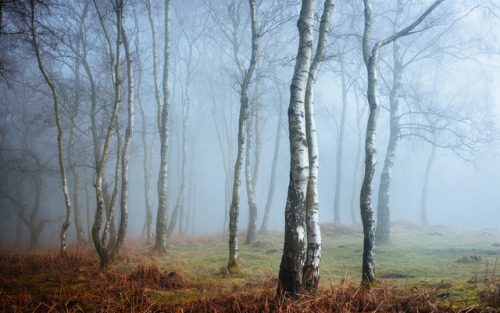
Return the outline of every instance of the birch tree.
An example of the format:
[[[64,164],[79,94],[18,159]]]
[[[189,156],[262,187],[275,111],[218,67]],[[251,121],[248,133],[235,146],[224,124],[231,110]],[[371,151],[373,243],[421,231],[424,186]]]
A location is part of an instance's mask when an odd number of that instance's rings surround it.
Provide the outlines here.
[[[306,204],[307,184],[309,176],[309,165],[306,132],[305,107],[305,91],[307,86],[308,72],[312,56],[313,27],[315,0],[303,0],[297,25],[299,33],[299,46],[290,91],[291,96],[288,111],[288,115],[290,150],[290,179],[285,210],[285,234],[283,254],[280,267],[277,292],[279,296],[286,295],[294,298],[302,292],[302,273],[305,253],[304,248],[306,241]]]
[[[170,96],[168,86],[168,82],[170,55],[170,0],[165,0],[164,13],[164,55],[163,78],[162,86],[163,94],[163,106],[158,108],[158,116],[161,147],[160,148],[160,166],[158,180],[158,200],[159,202],[157,214],[155,250],[162,254],[166,253],[167,245],[167,230],[168,226],[167,219],[168,210],[167,205],[168,150],[168,117],[170,101]],[[158,104],[158,98],[159,92],[156,92]]]
[[[236,10],[240,10],[234,0],[228,8],[233,24],[233,36],[234,56],[240,72],[243,78],[240,91],[240,110],[238,124],[238,144],[237,155],[234,167],[234,173],[232,199],[229,214],[229,258],[227,268],[230,273],[235,274],[240,272],[239,264],[237,260],[238,254],[238,248],[237,227],[239,211],[241,176],[241,170],[244,156],[245,132],[245,124],[248,117],[248,107],[249,103],[248,90],[253,73],[256,65],[258,49],[258,39],[259,35],[257,29],[256,5],[254,0],[249,0],[252,38],[252,52],[248,68],[245,69],[239,53],[237,31],[237,25],[234,24],[239,20]]]
[[[106,213],[106,223],[101,240],[100,229],[103,222],[103,213],[105,206],[105,201],[103,191],[103,180],[105,167],[109,154],[109,150],[111,142],[111,138],[115,127],[118,129],[117,124],[119,104],[121,100],[121,86],[122,82],[121,77],[121,46],[123,38],[122,28],[123,22],[123,0],[116,0],[115,4],[116,22],[117,26],[116,31],[116,54],[112,60],[114,60],[114,70],[112,80],[114,83],[114,97],[113,108],[109,123],[107,127],[104,144],[96,172],[96,182],[95,184],[97,205],[94,224],[92,228],[92,238],[100,259],[100,263],[101,267],[107,267],[109,262],[113,258],[113,254],[110,254],[106,246],[106,234],[113,219],[113,213],[114,199],[116,196],[117,186],[119,181],[118,177],[119,157],[119,151],[116,164],[115,189],[109,205],[109,209]],[[95,7],[98,13],[98,6],[94,0]],[[114,252],[114,245],[113,243],[111,251]],[[118,140],[121,138],[118,130]],[[109,49],[112,50],[111,44]],[[101,24],[103,24],[101,16]]]
[[[136,61],[137,69],[137,89],[136,96],[138,104],[139,112],[140,113],[142,122],[141,127],[141,135],[143,151],[143,169],[144,185],[145,207],[145,222],[143,234],[146,233],[146,243],[149,245],[152,241],[152,222],[153,216],[151,200],[151,173],[150,158],[153,152],[149,148],[147,140],[147,123],[148,123],[145,109],[141,92],[142,87],[143,67],[141,58],[137,57]],[[134,11],[134,19],[136,32],[135,35],[135,54],[140,57],[140,27],[136,11]]]
[[[35,0],[30,0],[30,22],[31,42],[35,51],[39,69],[43,76],[48,86],[50,87],[52,95],[55,116],[58,132],[57,140],[59,165],[62,183],[62,187],[66,208],[66,219],[62,226],[60,234],[60,252],[64,255],[67,251],[67,240],[66,235],[71,222],[71,215],[72,211],[70,199],[68,191],[65,164],[64,166],[63,145],[63,129],[62,127],[59,109],[59,101],[56,88],[44,66],[39,46],[35,21]]]
[[[125,52],[127,73],[127,126],[125,134],[125,140],[122,152],[121,160],[122,170],[120,207],[121,208],[120,225],[116,245],[114,248],[114,253],[117,254],[121,251],[123,246],[128,224],[128,211],[129,169],[129,165],[128,163],[130,146],[133,132],[134,120],[134,89],[133,68],[132,57],[128,37],[122,23],[121,28],[123,39],[123,43]]]
[[[416,27],[444,0],[437,0],[419,17],[412,23],[408,26],[386,38],[376,43],[372,48],[370,44],[373,19],[372,14],[372,5],[371,0],[364,0],[364,13],[365,19],[362,46],[363,58],[367,71],[368,84],[367,89],[367,98],[370,111],[367,126],[365,144],[365,170],[360,197],[360,208],[363,226],[364,240],[362,275],[362,281],[369,287],[375,280],[375,223],[373,211],[371,203],[373,187],[373,178],[375,170],[376,160],[376,148],[375,144],[378,114],[380,106],[377,97],[377,66],[380,48],[403,36],[407,36]]]
[[[321,238],[319,222],[319,214],[318,179],[319,170],[318,149],[314,112],[314,98],[315,84],[325,56],[327,44],[328,33],[332,11],[334,6],[334,0],[325,0],[320,25],[318,41],[315,54],[310,67],[307,83],[305,99],[306,127],[306,133],[308,150],[309,166],[309,176],[307,184],[306,213],[307,246],[305,263],[303,270],[303,279],[305,287],[310,290],[316,291],[318,286],[320,276],[319,272],[319,268],[321,256]]]

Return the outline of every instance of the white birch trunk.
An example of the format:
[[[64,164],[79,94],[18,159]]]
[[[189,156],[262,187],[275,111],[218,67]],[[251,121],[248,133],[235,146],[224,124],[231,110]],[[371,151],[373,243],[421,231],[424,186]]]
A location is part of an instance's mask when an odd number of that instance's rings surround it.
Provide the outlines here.
[[[167,179],[168,149],[168,124],[169,98],[168,81],[170,54],[170,0],[165,0],[165,38],[164,57],[163,80],[163,106],[158,113],[161,113],[160,134],[161,145],[160,152],[160,165],[158,181],[158,200],[159,202],[157,214],[155,250],[161,254],[166,253],[167,247],[167,210]]]
[[[252,52],[249,66],[246,72],[243,68],[239,56],[237,38],[233,41],[234,52],[236,61],[240,67],[240,71],[244,77],[241,88],[240,108],[238,132],[238,151],[234,169],[234,174],[232,200],[229,215],[229,258],[227,268],[230,274],[240,273],[239,265],[237,261],[238,250],[237,226],[239,211],[241,177],[241,170],[243,161],[244,147],[245,122],[248,112],[248,88],[255,68],[258,51],[258,36],[255,0],[249,0],[252,30]],[[233,34],[237,37],[237,33]]]
[[[58,156],[63,192],[66,208],[66,218],[62,226],[60,234],[60,252],[64,254],[67,252],[67,243],[66,234],[71,222],[71,215],[72,211],[70,199],[68,191],[66,174],[65,169],[63,153],[63,131],[60,118],[59,107],[59,102],[57,92],[55,86],[48,75],[43,64],[37,38],[35,24],[35,2],[30,0],[31,12],[31,31],[33,47],[34,47],[38,63],[39,69],[50,88],[52,93],[55,116],[58,132],[57,140],[58,150]]]
[[[128,211],[129,169],[128,163],[129,157],[129,152],[132,138],[134,122],[134,91],[133,68],[132,58],[130,50],[130,44],[124,27],[122,25],[122,34],[127,66],[127,83],[128,81],[127,90],[127,95],[128,99],[127,104],[127,127],[125,133],[125,140],[122,153],[122,158],[121,162],[122,168],[122,175],[121,198],[120,205],[121,209],[120,222],[116,245],[114,249],[115,254],[120,253],[123,247],[125,236],[127,231],[128,221]]]
[[[308,148],[309,168],[309,176],[307,184],[306,211],[307,246],[305,263],[303,269],[303,281],[306,288],[311,291],[316,291],[317,289],[320,277],[320,271],[319,267],[321,258],[321,238],[319,222],[319,199],[317,186],[318,182],[319,166],[319,157],[315,123],[314,108],[314,99],[315,83],[322,65],[326,51],[328,31],[330,23],[330,20],[334,5],[334,0],[325,0],[320,26],[318,41],[315,55],[309,70],[305,99],[306,125],[306,136]]]
[[[290,90],[291,97],[288,112],[290,151],[290,179],[285,210],[285,233],[283,254],[280,267],[277,291],[278,297],[296,297],[302,292],[302,274],[304,262],[306,237],[306,203],[307,185],[309,178],[309,165],[306,133],[305,106],[306,89],[312,53],[315,0],[303,0],[299,19],[297,25],[299,33],[299,44],[294,72]]]
[[[372,207],[373,180],[376,162],[376,147],[375,143],[379,105],[376,92],[377,74],[377,66],[379,51],[380,48],[392,42],[400,37],[407,35],[417,26],[444,0],[437,0],[418,18],[411,24],[405,28],[381,41],[377,42],[371,50],[370,46],[372,22],[372,7],[371,0],[364,0],[365,12],[365,25],[362,43],[362,49],[364,62],[367,70],[368,78],[367,97],[370,110],[367,126],[367,133],[365,143],[365,172],[360,197],[360,207],[363,225],[364,239],[363,261],[362,272],[362,279],[368,288],[375,280],[375,226],[374,215]]]

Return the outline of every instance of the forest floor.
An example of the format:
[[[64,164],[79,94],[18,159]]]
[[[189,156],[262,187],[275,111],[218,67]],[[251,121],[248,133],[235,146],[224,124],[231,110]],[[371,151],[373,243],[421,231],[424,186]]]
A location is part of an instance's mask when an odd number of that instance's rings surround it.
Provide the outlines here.
[[[242,274],[230,276],[225,269],[228,252],[226,235],[219,235],[198,237],[176,236],[170,239],[170,246],[166,256],[158,256],[139,241],[127,241],[126,250],[108,269],[100,270],[97,256],[91,246],[83,248],[72,247],[66,256],[60,256],[54,249],[37,252],[23,252],[0,249],[0,311],[11,312],[203,312],[480,312],[500,312],[500,266],[498,259],[500,251],[500,233],[494,230],[465,231],[444,227],[423,228],[406,222],[393,222],[391,244],[376,246],[376,263],[377,285],[368,290],[360,286],[362,247],[362,234],[360,226],[322,225],[323,244],[320,288],[316,294],[307,294],[296,300],[276,300],[275,293],[283,243],[283,233],[273,232],[258,237],[251,245],[240,245],[239,258]]]

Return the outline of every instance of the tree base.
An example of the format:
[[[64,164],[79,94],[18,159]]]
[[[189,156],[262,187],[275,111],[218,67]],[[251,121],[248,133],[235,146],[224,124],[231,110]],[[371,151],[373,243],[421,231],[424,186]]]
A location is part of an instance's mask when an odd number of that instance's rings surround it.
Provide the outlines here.
[[[241,271],[237,262],[236,259],[230,259],[227,266],[228,273],[233,275],[236,274],[241,274]]]
[[[378,286],[378,282],[377,281],[373,281],[363,280],[361,283],[361,287],[368,289],[368,290],[374,287],[377,287]]]

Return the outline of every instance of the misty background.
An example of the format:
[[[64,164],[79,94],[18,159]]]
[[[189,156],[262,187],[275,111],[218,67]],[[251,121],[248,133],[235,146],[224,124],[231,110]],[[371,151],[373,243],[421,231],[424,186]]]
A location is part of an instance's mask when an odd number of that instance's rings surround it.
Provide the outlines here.
[[[500,228],[499,163],[498,125],[500,112],[499,6],[493,1],[447,1],[412,35],[402,38],[403,60],[412,61],[404,68],[400,105],[401,127],[390,192],[391,222],[400,220],[421,224],[421,199],[428,159],[434,145],[435,154],[428,182],[427,213],[429,224],[472,229]],[[188,235],[223,233],[227,203],[227,172],[232,170],[236,156],[240,79],[233,57],[233,42],[226,32],[232,27],[228,13],[229,1],[196,1],[172,1],[171,26],[170,95],[168,165],[168,209],[173,211],[181,183],[183,118],[189,100],[191,106],[187,129],[187,187],[184,202],[184,226]],[[0,46],[1,70],[0,89],[0,242],[6,246],[27,246],[30,241],[29,227],[41,225],[40,240],[44,245],[57,242],[65,211],[57,160],[57,136],[51,95],[39,71],[29,40],[29,27],[21,14],[23,2],[4,1]],[[343,127],[340,191],[340,224],[359,223],[359,195],[363,171],[364,143],[367,116],[366,75],[362,57],[363,8],[361,1],[337,1],[333,12],[327,56],[316,87],[316,117],[319,152],[320,223],[333,223],[340,132]],[[97,121],[102,132],[110,113],[113,93],[106,41],[95,10],[91,4],[86,18],[80,17],[88,1],[54,1],[37,15],[43,61],[55,83],[60,99],[66,159],[71,128],[75,136],[75,167],[71,169],[67,160],[69,190],[75,207],[74,171],[78,171],[80,216],[88,239],[88,223],[93,223],[96,205],[90,112],[90,83],[82,64],[75,72],[75,39],[82,24],[88,62],[95,81],[98,94]],[[280,108],[282,116],[275,192],[269,218],[269,229],[283,230],[290,161],[286,111],[289,101],[291,80],[298,35],[296,27],[300,6],[299,1],[257,1],[261,45],[256,74],[250,86],[251,114],[260,116],[261,155],[256,194],[259,229],[268,195]],[[130,41],[134,64],[135,94],[135,124],[130,153],[129,225],[127,237],[141,237],[145,226],[144,138],[150,153],[150,190],[154,226],[158,204],[156,184],[158,177],[160,143],[157,131],[153,75],[151,29],[144,0],[126,1],[124,24]],[[376,211],[377,192],[389,136],[389,97],[392,78],[392,46],[386,46],[380,56],[379,98],[381,105],[377,137],[377,161],[372,202]],[[395,1],[379,1],[375,11],[374,42],[392,33]],[[239,5],[241,19],[237,29],[242,59],[248,64],[251,41],[248,3]],[[420,14],[429,1],[404,1],[403,26]],[[159,52],[163,51],[163,4],[153,0],[153,12],[157,25]],[[117,139],[114,135],[105,175],[109,186],[113,186]],[[241,188],[239,229],[246,229],[249,215],[243,178]],[[112,7],[109,1],[98,0],[109,30],[113,33]],[[121,136],[124,136],[126,119],[126,89],[124,87],[119,119]],[[345,81],[345,122],[342,127],[343,98],[342,75]],[[69,233],[69,243],[77,242],[73,221]],[[75,95],[75,80],[79,80],[79,96]],[[139,96],[144,108],[144,116],[140,115]],[[38,202],[40,211],[33,217],[33,213]],[[188,70],[191,78],[186,92]],[[138,83],[139,70],[143,81]],[[162,52],[158,63],[163,64]]]

